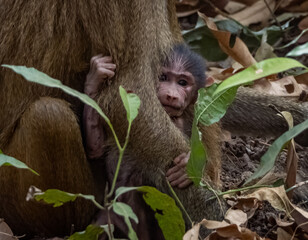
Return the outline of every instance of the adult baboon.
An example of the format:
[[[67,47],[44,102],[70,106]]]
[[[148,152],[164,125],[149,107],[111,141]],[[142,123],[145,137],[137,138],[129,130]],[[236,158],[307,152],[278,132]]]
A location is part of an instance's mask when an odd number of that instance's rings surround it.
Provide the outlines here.
[[[95,54],[100,53],[113,56],[113,60],[119,67],[114,80],[110,86],[105,86],[98,100],[101,107],[109,117],[122,143],[123,142],[127,124],[125,113],[118,92],[119,84],[136,93],[142,101],[138,117],[133,124],[127,155],[134,160],[131,164],[143,176],[143,182],[158,187],[161,191],[166,191],[165,181],[159,170],[165,171],[175,157],[189,150],[186,140],[182,134],[174,125],[161,106],[156,96],[154,79],[158,76],[160,61],[171,46],[180,39],[173,2],[163,0],[146,2],[138,0],[127,1],[75,0],[30,1],[16,0],[4,0],[0,15],[0,63],[22,65],[34,67],[78,90],[82,90],[90,58]],[[93,206],[82,200],[68,204],[61,208],[55,209],[51,207],[25,201],[26,192],[31,184],[43,189],[56,188],[71,192],[94,193],[100,198],[103,192],[103,183],[96,184],[91,169],[92,163],[88,164],[84,153],[78,120],[81,112],[81,103],[59,91],[29,83],[9,70],[0,69],[0,147],[4,152],[21,160],[40,173],[39,177],[24,171],[8,168],[0,168],[0,214],[13,229],[15,234],[26,234],[62,235],[69,234],[71,230],[78,230],[84,228],[91,218],[95,210]],[[196,221],[214,212],[209,210],[208,206],[217,212],[217,205],[203,204],[208,195],[206,191],[192,187],[179,192],[180,197],[189,212]]]

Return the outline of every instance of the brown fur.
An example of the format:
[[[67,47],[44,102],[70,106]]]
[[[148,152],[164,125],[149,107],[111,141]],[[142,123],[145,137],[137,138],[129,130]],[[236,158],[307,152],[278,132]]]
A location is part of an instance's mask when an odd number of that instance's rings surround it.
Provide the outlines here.
[[[155,186],[167,193],[168,188],[159,170],[166,171],[173,159],[181,153],[189,150],[186,140],[180,131],[176,128],[162,108],[156,96],[154,79],[156,79],[161,60],[172,44],[181,39],[176,23],[173,1],[152,1],[146,2],[138,0],[125,1],[77,0],[28,1],[18,0],[3,0],[0,15],[0,63],[32,66],[78,90],[82,89],[90,58],[95,54],[111,55],[118,68],[113,84],[103,89],[99,102],[104,112],[109,116],[122,143],[126,132],[127,122],[124,109],[120,100],[118,90],[119,85],[138,94],[142,102],[139,115],[133,125],[124,165],[127,164],[141,174],[144,183]],[[96,187],[90,167],[85,158],[78,121],[81,104],[75,99],[67,96],[58,90],[27,83],[11,71],[0,68],[0,147],[4,153],[9,154],[23,161],[40,173],[40,178],[25,171],[5,168],[0,168],[0,213],[14,230],[15,234],[36,233],[47,235],[68,235],[71,230],[79,230],[86,227],[94,212],[94,206],[84,201],[78,201],[57,209],[24,200],[28,187],[32,184],[42,189],[57,188],[71,192],[94,193],[99,192],[98,197],[102,197],[103,181]],[[192,186],[185,190],[176,191],[195,222],[204,218],[216,218],[219,207],[216,200],[204,202],[212,194],[202,189],[197,189]]]

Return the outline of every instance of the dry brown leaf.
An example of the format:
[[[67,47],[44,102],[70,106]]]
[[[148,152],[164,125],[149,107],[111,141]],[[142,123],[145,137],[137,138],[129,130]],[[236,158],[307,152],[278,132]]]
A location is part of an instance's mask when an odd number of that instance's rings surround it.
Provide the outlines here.
[[[282,0],[280,3],[280,7],[283,8],[287,7],[289,5],[293,2],[295,1],[293,0]]]
[[[287,221],[277,218],[275,218],[276,225],[283,228],[290,227],[294,224],[294,221]]]
[[[287,175],[286,180],[286,187],[289,188],[296,184],[296,177],[298,165],[298,157],[295,148],[295,144],[293,139],[292,139],[288,146],[288,149],[286,161],[286,166],[287,164],[286,171]],[[284,118],[288,124],[289,129],[293,128],[294,125],[293,120],[291,113],[284,111],[280,113]],[[286,195],[290,198],[288,199],[292,199],[292,197],[293,191],[289,191]]]
[[[261,188],[250,194],[249,194],[244,198],[255,198],[259,200],[260,201],[268,201],[273,207],[277,209],[286,212],[290,217],[290,213],[292,209],[288,198],[285,192],[284,186],[279,186],[281,187],[271,188]],[[238,198],[242,198],[244,197],[240,197]]]
[[[184,0],[176,2],[176,5],[183,5],[196,6],[199,2],[199,0]]]
[[[233,1],[229,1],[225,7],[225,9],[224,9],[227,13],[232,14],[233,14],[240,11],[246,7],[246,5],[242,3],[240,3]]]
[[[295,76],[287,76],[283,78],[275,81],[271,81],[265,78],[260,79],[254,82],[252,86],[252,88],[262,92],[265,92],[272,95],[281,96],[296,96],[294,97],[300,96],[300,95],[304,89],[305,92],[308,88],[305,85],[299,84],[297,82],[294,77]]]
[[[222,228],[230,225],[230,224],[224,221],[221,222],[217,221],[203,219],[200,223],[201,224],[207,228],[213,230],[213,229]]]
[[[247,222],[248,221],[247,214],[241,210],[239,209],[231,209],[231,208],[226,212],[225,219],[228,220],[231,224],[235,224],[239,226],[244,226]]]
[[[301,87],[306,87],[304,86],[308,87],[308,73],[306,73],[296,76],[295,77],[296,81],[300,84],[305,85]]]
[[[234,207],[234,208],[239,209],[246,213],[248,219],[249,219],[253,216],[255,212],[259,207],[261,202],[258,199],[254,198],[247,198],[244,196],[245,197],[238,198],[236,199],[236,203],[234,204],[230,204],[231,199],[228,200],[228,204],[229,204]]]
[[[308,27],[308,16],[306,16],[306,17],[302,19],[298,25],[298,28],[301,30],[307,29]],[[304,35],[300,37],[300,40],[299,38],[298,43],[306,43],[308,40],[308,32],[304,33]]]
[[[304,12],[308,11],[308,0],[307,0],[303,1],[303,2],[299,4],[295,4],[291,6],[286,8],[286,10],[290,11],[291,12]]]
[[[301,209],[290,203],[290,204],[293,208],[291,214],[295,221],[297,225],[301,225],[301,228],[308,233],[308,212],[305,211]]]
[[[287,170],[286,187],[289,188],[296,184],[296,177],[298,165],[298,156],[296,152],[295,147],[294,141],[293,138],[288,147],[287,160],[286,158],[287,164]],[[292,199],[293,191],[289,191],[286,195],[290,198],[288,199]]]
[[[233,1],[244,4],[250,6],[254,4],[254,3],[258,1],[259,0],[233,0]]]
[[[292,237],[292,235],[291,235],[287,232],[281,228],[277,228],[277,240],[290,240]]]
[[[292,204],[288,198],[284,189],[284,185],[279,187],[273,188],[262,188],[257,190],[251,194],[250,194],[246,196],[247,198],[252,197],[254,197],[261,201],[268,201],[275,208],[284,211],[289,216],[291,215],[294,219],[297,225],[301,225],[301,227],[304,231],[308,232],[308,212],[305,211],[299,208]]]
[[[253,23],[260,23],[258,22],[266,23],[272,16],[264,1],[265,0],[260,0],[256,2],[251,6],[244,9],[244,10],[239,12],[235,14],[229,16],[238,21],[242,24],[247,26]],[[267,2],[271,10],[274,10],[276,4],[275,0],[267,0]]]
[[[236,239],[255,240],[261,240],[262,238],[255,233],[250,230],[246,228],[241,228],[239,227],[235,224],[231,224],[231,225],[221,228],[219,228],[207,238],[206,239],[212,240],[216,239],[214,240]]]
[[[229,46],[231,34],[230,32],[222,31],[218,30],[217,27],[214,22],[209,19],[208,17],[203,14],[199,13],[200,17],[204,20],[210,30],[218,41],[222,50],[236,61],[238,62],[245,67],[247,67],[257,62],[255,60],[253,57],[250,53],[247,47],[243,41],[237,37],[234,45],[232,48]]]
[[[200,223],[196,224],[191,228],[191,229],[187,231],[183,237],[183,240],[198,240],[199,235]]]
[[[12,231],[9,226],[5,223],[3,219],[0,219],[0,239],[3,240],[17,240],[17,237],[14,237],[14,235]]]

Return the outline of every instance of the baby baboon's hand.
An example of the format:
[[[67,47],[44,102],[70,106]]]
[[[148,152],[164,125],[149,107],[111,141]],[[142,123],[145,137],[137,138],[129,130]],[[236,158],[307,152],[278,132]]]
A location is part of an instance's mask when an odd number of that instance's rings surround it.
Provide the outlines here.
[[[186,166],[190,156],[190,152],[188,153],[183,153],[181,154],[173,160],[175,166],[169,169],[166,174],[168,180],[173,187],[184,188],[188,187],[192,182],[188,177],[188,176],[186,172]]]
[[[112,78],[115,74],[116,65],[112,63],[112,57],[108,56],[102,56],[101,54],[91,58],[90,65],[90,69],[86,79],[84,90],[84,92],[88,95],[93,98],[98,92],[99,90],[99,86],[107,79]]]

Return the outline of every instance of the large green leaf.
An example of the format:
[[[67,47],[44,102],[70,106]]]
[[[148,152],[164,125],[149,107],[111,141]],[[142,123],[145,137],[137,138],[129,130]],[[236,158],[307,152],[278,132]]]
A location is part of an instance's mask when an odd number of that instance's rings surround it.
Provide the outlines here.
[[[307,69],[304,65],[297,61],[293,59],[287,58],[270,58],[255,64],[240,72],[232,76],[225,80],[219,85],[214,93],[214,96],[230,88],[252,82],[254,80],[259,79],[266,76],[274,74],[293,68],[297,67],[301,67]]]
[[[174,199],[167,195],[162,193],[153,187],[146,186],[138,187],[138,191],[144,192],[143,197],[145,201],[155,212],[155,216],[162,231],[166,240],[177,240],[182,239],[185,232],[185,224],[180,209],[176,205]]]
[[[23,76],[28,81],[44,85],[49,87],[61,89],[65,92],[80,99],[82,102],[92,107],[103,117],[105,121],[109,123],[110,121],[107,116],[103,113],[101,109],[95,101],[85,94],[79,92],[64,85],[58,80],[52,78],[46,74],[37,70],[34,68],[28,68],[24,66],[20,66],[8,65],[4,64],[1,66],[11,69],[15,72]]]
[[[138,239],[136,234],[132,227],[130,220],[130,219],[134,220],[138,225],[138,219],[137,217],[130,206],[124,203],[120,202],[114,202],[112,205],[114,212],[119,215],[124,217],[124,220],[129,229],[128,236],[130,240],[134,240]]]
[[[131,93],[127,93],[125,89],[121,86],[119,87],[120,93],[120,95],[127,113],[127,118],[129,123],[130,123],[135,119],[138,114],[138,110],[140,106],[140,101],[139,97],[135,94]]]
[[[53,207],[59,207],[63,205],[63,204],[71,201],[75,201],[77,197],[79,197],[92,201],[95,205],[99,204],[95,201],[95,197],[93,195],[75,194],[70,193],[55,189],[49,189],[44,192],[40,191],[39,189],[35,188],[35,191],[29,191],[28,196],[33,195],[32,197],[36,200],[39,201],[43,201],[48,204],[53,204]],[[102,209],[103,207],[101,206],[97,206]]]
[[[190,153],[190,157],[186,167],[187,173],[189,177],[197,187],[199,184],[203,175],[203,170],[207,160],[207,154],[201,139],[202,139],[201,133],[198,128],[196,123],[197,121],[195,117],[194,120],[192,127],[192,132],[190,142],[191,151]]]
[[[24,163],[14,158],[7,155],[3,154],[1,150],[0,151],[0,167],[3,166],[12,166],[21,169],[25,169],[29,170],[34,173],[34,174],[39,175],[37,172],[30,168]]]
[[[293,49],[288,53],[287,54],[286,56],[294,56],[292,57],[300,56],[306,54],[308,54],[308,42],[305,42],[307,43],[298,46]]]
[[[278,154],[279,154],[285,144],[293,138],[295,137],[303,131],[307,129],[308,129],[308,120],[305,121],[297,125],[290,130],[286,132],[277,139],[275,141],[269,148],[267,152],[265,153],[261,159],[260,165],[259,167],[251,177],[247,180],[245,184],[249,183],[250,182],[255,179],[263,176],[270,171],[273,167]]]
[[[207,89],[203,88],[199,90],[199,94],[197,102],[195,106],[195,117],[197,118],[197,122],[201,122],[203,124],[207,126],[219,121],[225,114],[228,107],[234,99],[237,91],[237,87],[234,87],[221,92],[219,94],[213,95],[217,87],[216,83]]]
[[[72,240],[97,240],[99,236],[103,233],[106,228],[107,230],[108,225],[101,226],[89,225],[88,225],[85,231],[80,232],[76,232],[67,239]]]

